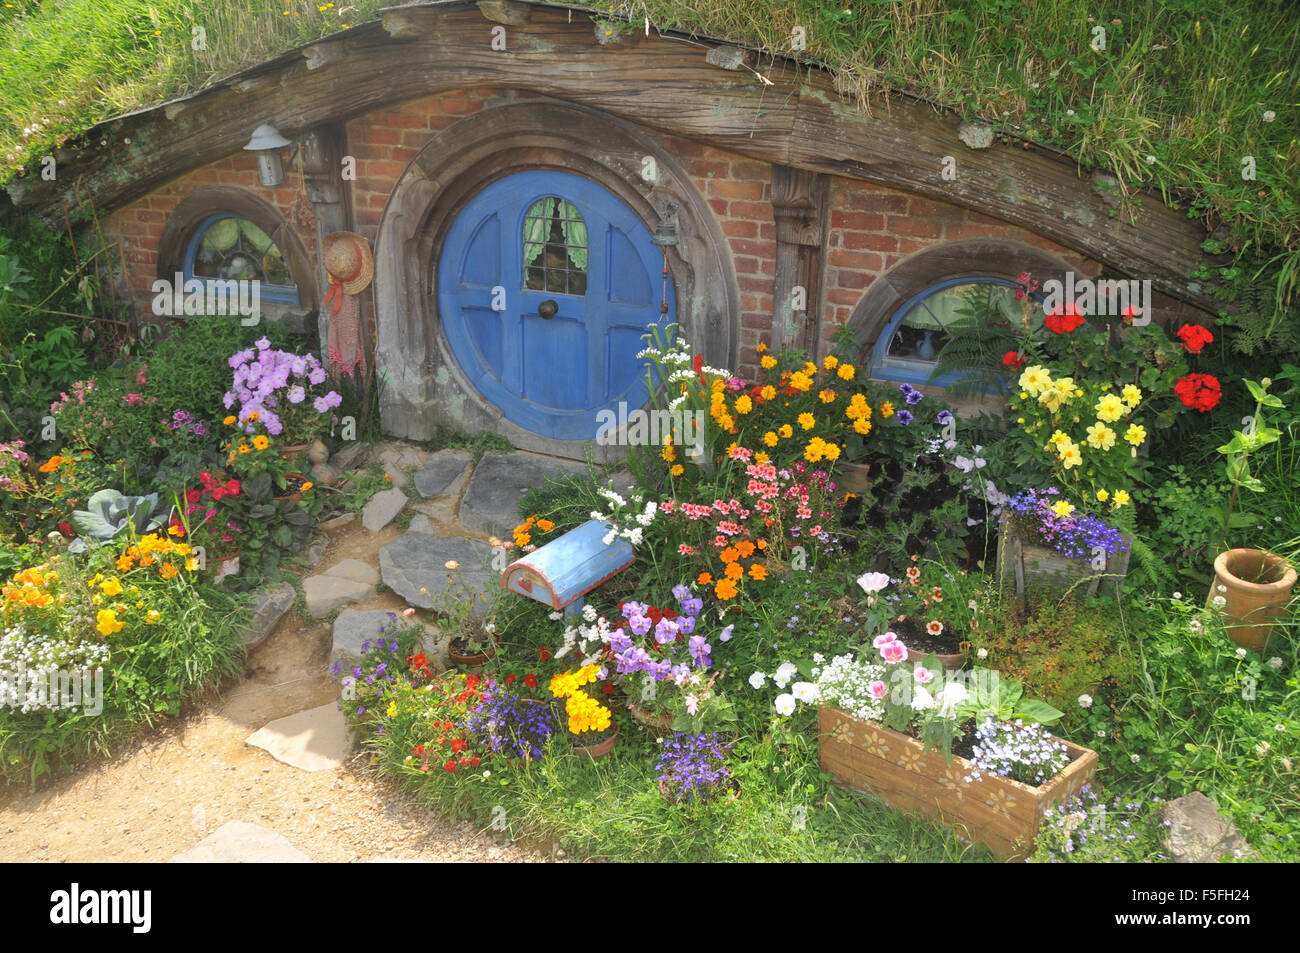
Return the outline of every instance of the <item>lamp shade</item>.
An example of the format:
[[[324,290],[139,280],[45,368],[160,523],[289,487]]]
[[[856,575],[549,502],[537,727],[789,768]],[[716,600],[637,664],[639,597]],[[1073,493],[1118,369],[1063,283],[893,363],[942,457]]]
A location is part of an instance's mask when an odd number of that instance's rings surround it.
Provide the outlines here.
[[[280,150],[293,144],[280,134],[272,124],[262,124],[256,128],[251,139],[243,150],[257,152],[259,180],[263,186],[274,187],[283,184],[285,177]]]

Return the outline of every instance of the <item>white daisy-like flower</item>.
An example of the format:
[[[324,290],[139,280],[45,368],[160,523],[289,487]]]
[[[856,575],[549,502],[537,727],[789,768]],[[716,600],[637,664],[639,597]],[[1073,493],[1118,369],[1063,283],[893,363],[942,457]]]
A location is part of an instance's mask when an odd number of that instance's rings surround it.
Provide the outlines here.
[[[1182,593],[1177,591],[1173,592],[1173,599],[1178,600],[1182,599]]]
[[[1149,165],[1154,165],[1158,159],[1153,155],[1147,155],[1145,158],[1146,163]]]
[[[1255,746],[1256,753],[1262,757],[1267,755],[1271,750],[1271,745],[1266,741],[1262,741]]]
[[[1269,659],[1266,664],[1275,671],[1280,670],[1284,664],[1281,658],[1276,656]]]
[[[1286,725],[1279,723],[1274,726],[1276,731],[1281,732],[1286,732]]]
[[[1130,759],[1132,763],[1138,763],[1140,760],[1140,756],[1135,753],[1130,755]]]
[[[1243,647],[1239,647],[1236,651],[1236,656],[1240,659],[1246,658],[1247,654],[1247,649]]]
[[[1271,110],[1266,110],[1263,114],[1262,118],[1264,122],[1273,122],[1276,117],[1275,111]]]
[[[1203,629],[1203,624],[1198,620],[1194,619],[1189,622],[1189,627],[1193,633],[1200,633]]]
[[[775,701],[775,707],[777,712],[783,716],[788,716],[792,714],[797,706],[793,694],[786,693],[778,696]]]
[[[819,690],[815,684],[807,682],[796,682],[792,687],[792,693],[795,699],[804,703],[812,703],[817,701],[819,696]]]
[[[989,653],[986,648],[981,647],[977,651],[977,658],[982,660],[987,658]]]
[[[1088,694],[1084,693],[1078,697],[1077,701],[1080,707],[1087,709],[1091,708],[1093,701],[1092,697]]]
[[[1221,595],[1215,595],[1212,600],[1213,604],[1217,607],[1221,608],[1226,605],[1226,598]]]

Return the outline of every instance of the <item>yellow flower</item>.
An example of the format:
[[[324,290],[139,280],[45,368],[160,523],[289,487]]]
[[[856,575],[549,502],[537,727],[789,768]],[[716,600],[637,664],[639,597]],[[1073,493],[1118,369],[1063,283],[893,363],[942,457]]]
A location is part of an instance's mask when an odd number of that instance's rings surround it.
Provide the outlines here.
[[[788,423],[780,427],[778,431],[781,438],[788,439],[793,435],[793,429]]]
[[[1137,424],[1132,424],[1125,432],[1124,439],[1135,447],[1140,446],[1145,440],[1148,435],[1143,425]]]
[[[804,430],[812,429],[815,425],[815,419],[811,413],[804,412],[798,416],[797,421]]]
[[[1117,396],[1113,394],[1106,394],[1097,402],[1096,410],[1099,420],[1107,422],[1113,422],[1124,416],[1126,409],[1123,401]]]
[[[168,529],[168,533],[173,536],[179,536],[183,535],[184,531],[183,527],[178,525],[171,525]]]
[[[1096,493],[1097,500],[1101,502],[1106,502],[1109,498],[1110,495],[1108,491],[1103,488],[1098,490]]]
[[[803,367],[803,372],[810,377],[815,377],[818,371],[816,364],[810,361],[806,361]]]
[[[825,443],[822,449],[824,458],[830,461],[836,460],[840,455],[840,449],[838,445],[834,443]]]
[[[764,401],[770,401],[774,399],[776,395],[775,387],[769,384],[763,386],[760,392],[760,395]]]
[[[791,377],[789,383],[791,387],[800,392],[806,392],[810,390],[813,384],[812,379],[801,371],[797,371]]]
[[[237,420],[236,416],[232,415],[228,415],[223,421],[224,424],[228,426],[235,424]]]
[[[823,365],[826,370],[834,370],[837,366],[839,362],[837,358],[833,355],[827,355],[824,360]]]
[[[845,363],[839,366],[837,370],[837,376],[846,381],[852,380],[855,375],[855,368],[850,364]]]
[[[763,436],[763,441],[766,446],[771,447],[775,447],[779,439],[774,431],[768,431]]]
[[[1067,445],[1072,443],[1071,438],[1065,433],[1058,429],[1052,435],[1049,440],[1050,444],[1059,449],[1062,445]]]
[[[1077,445],[1072,443],[1061,449],[1061,459],[1063,468],[1067,470],[1073,467],[1081,465],[1082,461],[1081,453]]]
[[[192,572],[199,570],[199,559],[192,557],[186,560],[185,567],[187,571]]]
[[[1041,366],[1035,365],[1025,369],[1018,382],[1024,393],[1024,397],[1035,396],[1051,385],[1051,378],[1049,372]]]
[[[100,587],[103,594],[108,597],[117,596],[123,592],[123,588],[117,579],[111,579],[103,583]]]
[[[245,444],[241,443],[237,449],[237,452],[241,454],[246,454],[251,452],[251,448],[250,448]]]
[[[760,341],[756,347],[756,352],[762,354],[767,350],[767,346],[765,342]]]
[[[736,412],[741,415],[746,415],[753,409],[753,405],[751,399],[748,395],[742,395],[736,400],[735,407]]]
[[[104,609],[97,612],[97,622],[96,629],[105,637],[119,631],[123,628],[123,624],[118,620],[114,611],[110,609]]]
[[[670,470],[671,475],[676,476],[681,476],[684,472],[684,468],[682,464],[678,463],[673,465]]]
[[[889,418],[895,413],[894,405],[889,401],[884,401],[880,407],[880,411],[883,418]]]
[[[1103,423],[1099,422],[1087,428],[1088,437],[1086,442],[1095,449],[1109,450],[1115,443],[1116,435],[1114,431]]]
[[[1127,405],[1131,408],[1135,408],[1142,400],[1142,392],[1138,387],[1132,384],[1127,384],[1122,391],[1122,398]]]
[[[673,462],[676,458],[676,451],[674,446],[669,442],[665,442],[661,451],[661,457],[666,462]]]
[[[1075,507],[1067,501],[1061,500],[1054,504],[1051,508],[1056,515],[1063,517],[1068,517],[1073,514]]]
[[[161,613],[155,609],[149,611],[146,616],[145,622],[152,624],[158,623],[161,619]]]
[[[256,450],[265,450],[269,445],[269,439],[264,435],[258,435],[253,438],[253,444]]]
[[[813,463],[817,462],[823,458],[825,451],[826,443],[819,437],[814,437],[806,446],[804,456],[806,460]]]
[[[760,360],[760,365],[765,369],[770,369],[776,366],[777,362],[776,359],[769,355],[764,355]]]
[[[755,454],[754,460],[755,464],[760,465],[767,463],[770,459],[769,455],[765,452],[760,451]]]
[[[836,398],[836,394],[834,390],[830,389],[825,389],[820,392],[819,397],[823,403],[832,403]]]
[[[1114,492],[1112,506],[1116,508],[1122,507],[1130,502],[1130,497],[1127,491],[1121,489]]]
[[[315,485],[310,481],[306,481],[308,482],[304,482],[301,488],[303,492],[309,491]]]
[[[854,421],[853,429],[857,433],[861,435],[869,434],[872,428],[871,421],[860,418]]]

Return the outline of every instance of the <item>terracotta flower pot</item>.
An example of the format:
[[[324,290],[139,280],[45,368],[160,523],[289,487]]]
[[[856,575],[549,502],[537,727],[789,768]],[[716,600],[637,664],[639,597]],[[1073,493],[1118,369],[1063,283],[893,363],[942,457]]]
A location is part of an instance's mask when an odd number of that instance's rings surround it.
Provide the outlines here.
[[[314,465],[325,464],[328,460],[330,455],[328,448],[324,442],[319,439],[315,439],[308,446],[306,453],[307,459]]]
[[[665,731],[670,730],[674,719],[671,714],[660,714],[650,712],[629,701],[627,707],[633,719],[645,727],[655,730]]]
[[[273,498],[277,501],[282,501],[286,500],[295,502],[303,500],[303,493],[300,488],[298,491],[289,492]],[[305,483],[309,480],[305,475],[297,473],[285,473],[286,480],[296,480],[301,483]]]
[[[615,746],[620,733],[615,729],[612,735],[603,741],[592,745],[574,745],[573,752],[580,755],[584,754],[588,755],[594,760],[598,760],[609,754]]]
[[[304,443],[302,444],[290,445],[281,448],[281,455],[284,460],[296,460],[302,458],[307,452],[311,445],[310,443]]]
[[[1229,550],[1217,556],[1214,563],[1215,579],[1207,599],[1207,607],[1212,606],[1215,596],[1222,596],[1226,602],[1222,610],[1228,634],[1237,644],[1256,651],[1263,651],[1285,611],[1297,579],[1297,571],[1281,557],[1266,551],[1242,548]]]
[[[495,656],[495,650],[490,650],[486,653],[466,654],[460,654],[452,648],[452,643],[448,643],[448,658],[453,664],[463,667],[470,668],[483,665]],[[531,701],[526,699],[522,700]]]

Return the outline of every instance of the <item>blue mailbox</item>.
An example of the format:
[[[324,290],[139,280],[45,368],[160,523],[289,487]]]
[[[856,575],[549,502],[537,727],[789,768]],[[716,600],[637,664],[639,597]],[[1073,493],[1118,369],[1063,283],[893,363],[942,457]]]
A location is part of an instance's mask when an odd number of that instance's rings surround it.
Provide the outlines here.
[[[502,576],[502,588],[534,599],[572,616],[581,613],[584,595],[635,562],[635,552],[628,541],[620,538],[607,545],[603,541],[613,525],[596,519],[590,521],[509,564]]]

